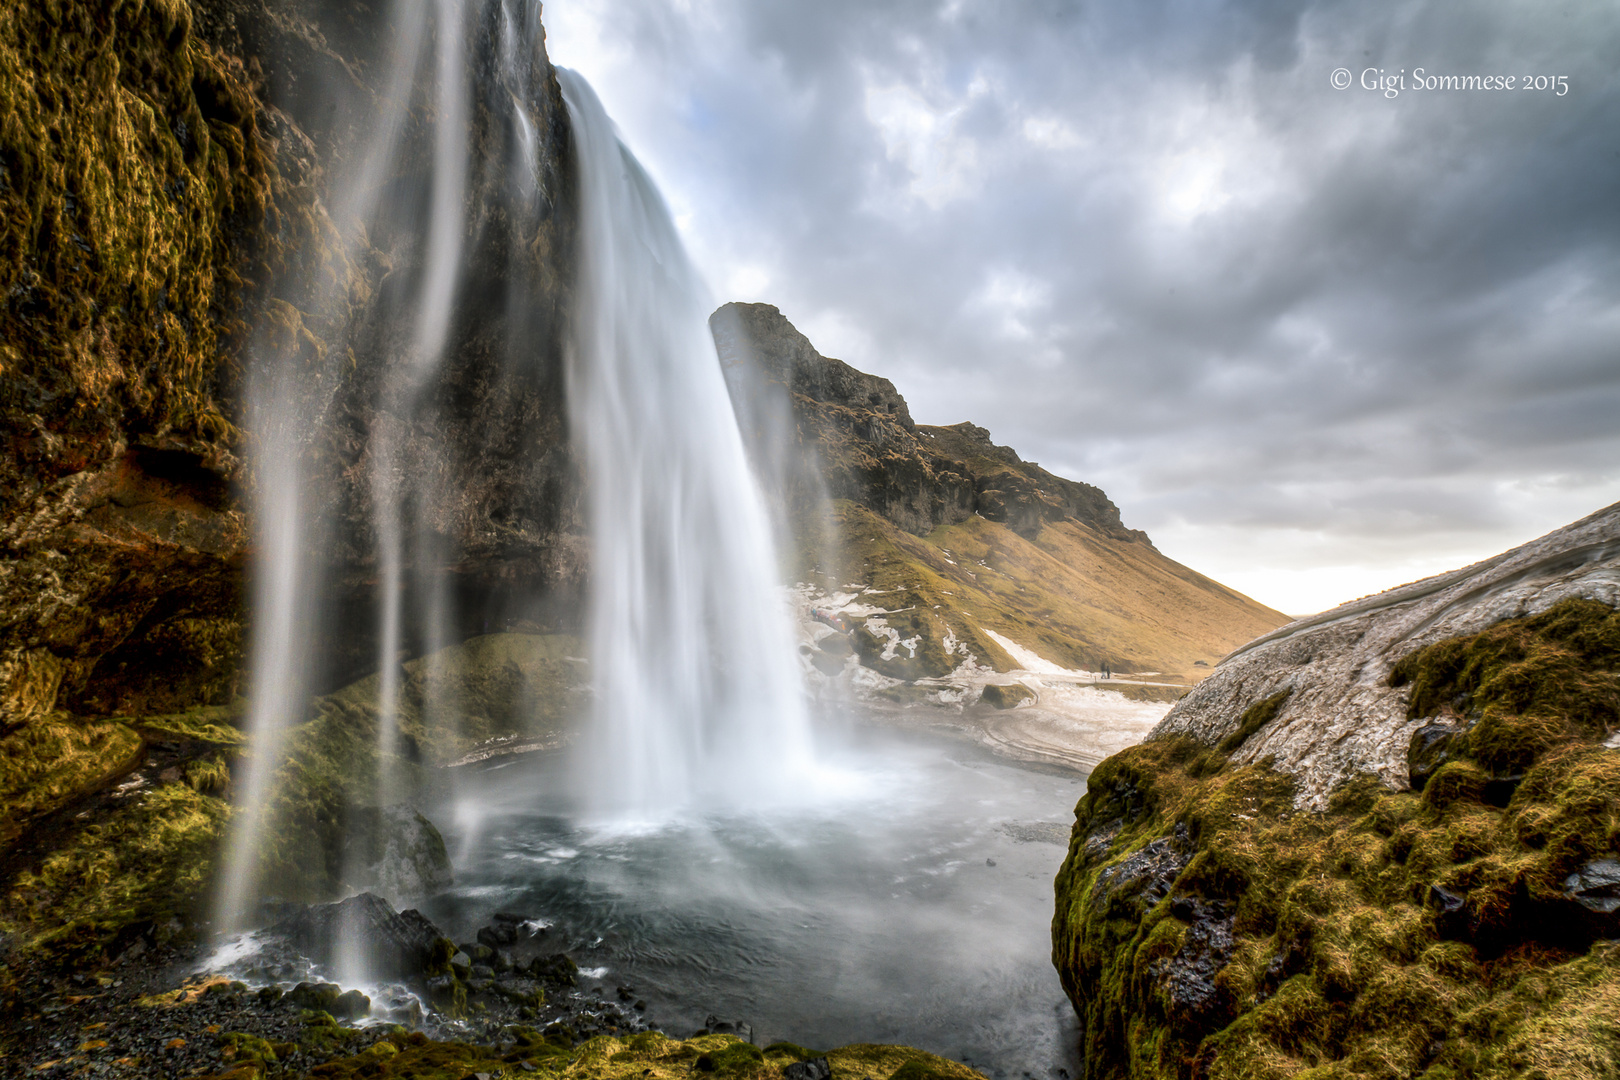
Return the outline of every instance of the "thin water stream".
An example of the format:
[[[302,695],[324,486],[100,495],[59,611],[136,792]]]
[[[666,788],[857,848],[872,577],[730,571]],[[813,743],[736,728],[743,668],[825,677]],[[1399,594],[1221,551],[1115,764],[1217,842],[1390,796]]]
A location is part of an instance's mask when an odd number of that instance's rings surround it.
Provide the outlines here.
[[[760,1046],[781,1038],[817,1048],[867,1041],[910,1044],[965,1062],[996,1078],[1077,1076],[1075,1019],[1050,962],[1052,885],[1083,778],[1021,767],[969,745],[883,729],[861,729],[845,749],[824,759],[842,780],[815,809],[690,817],[655,828],[615,829],[582,823],[573,813],[566,757],[533,757],[480,771],[477,798],[437,810],[456,866],[456,886],[424,909],[449,932],[469,936],[497,912],[519,913],[552,923],[532,949],[569,952],[609,1000],[622,985],[647,1004],[646,1018],[676,1036],[687,1036],[711,1015],[748,1025]]]

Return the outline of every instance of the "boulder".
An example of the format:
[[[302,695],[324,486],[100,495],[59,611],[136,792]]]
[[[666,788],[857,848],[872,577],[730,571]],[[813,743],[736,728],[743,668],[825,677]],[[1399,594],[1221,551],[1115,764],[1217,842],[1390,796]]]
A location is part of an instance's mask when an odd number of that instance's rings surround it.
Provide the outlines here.
[[[541,979],[564,985],[572,986],[577,983],[578,968],[574,961],[565,954],[559,953],[535,958],[530,965],[530,974],[537,979]]]
[[[1021,683],[1002,684],[988,684],[984,686],[981,697],[983,702],[999,710],[1011,709],[1024,702],[1033,700],[1036,695],[1031,689]]]
[[[1612,858],[1601,858],[1584,863],[1575,873],[1568,876],[1564,882],[1565,895],[1590,912],[1608,915],[1620,910],[1620,862]]]
[[[783,1071],[784,1080],[831,1080],[831,1069],[828,1060],[824,1055],[808,1061],[796,1062],[788,1065]]]
[[[345,865],[356,868],[348,875],[354,885],[373,890],[395,902],[440,893],[452,884],[452,872],[442,836],[428,819],[410,805],[398,804],[382,807],[363,806],[351,807],[346,816],[348,827],[344,853]]]
[[[443,936],[433,924],[418,912],[396,913],[386,901],[375,894],[364,893],[340,902],[308,907],[272,927],[269,933],[283,937],[318,964],[331,965],[341,956],[358,956],[367,974],[376,977],[413,978],[423,975],[432,960],[435,943]]]

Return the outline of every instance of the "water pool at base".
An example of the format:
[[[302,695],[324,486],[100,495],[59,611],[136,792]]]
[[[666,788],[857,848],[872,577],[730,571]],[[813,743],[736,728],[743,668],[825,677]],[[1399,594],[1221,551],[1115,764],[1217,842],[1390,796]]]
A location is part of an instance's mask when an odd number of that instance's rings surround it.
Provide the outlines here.
[[[1077,1075],[1077,1024],[1049,960],[1053,885],[1084,778],[1020,767],[970,745],[882,729],[865,729],[841,759],[843,792],[809,808],[742,817],[716,814],[652,828],[607,828],[579,823],[562,793],[571,786],[566,757],[521,759],[468,776],[458,802],[437,812],[456,870],[456,886],[423,909],[462,941],[499,911],[546,919],[551,928],[526,946],[528,952],[568,952],[582,967],[582,986],[599,986],[610,1000],[623,985],[647,1003],[646,1018],[674,1037],[688,1036],[711,1016],[748,1025],[759,1046],[782,1038],[818,1049],[859,1042],[905,1043],[964,1062],[994,1077],[1062,1078]]]

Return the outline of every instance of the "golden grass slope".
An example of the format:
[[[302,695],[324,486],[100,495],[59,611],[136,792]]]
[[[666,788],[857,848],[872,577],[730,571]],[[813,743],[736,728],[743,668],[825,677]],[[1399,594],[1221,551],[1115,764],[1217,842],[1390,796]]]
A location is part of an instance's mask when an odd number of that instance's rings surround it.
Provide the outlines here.
[[[884,673],[899,677],[945,674],[963,658],[944,647],[947,633],[974,653],[981,664],[1005,671],[1021,666],[982,631],[991,630],[1065,668],[1097,670],[1105,663],[1118,672],[1157,671],[1169,681],[1195,680],[1228,651],[1288,621],[1287,617],[1171,560],[1145,542],[1112,538],[1072,518],[1045,525],[1029,540],[1005,525],[976,517],[915,537],[857,503],[841,500],[833,504],[834,532],[842,543],[843,584],[861,582],[874,591],[863,599],[895,613],[884,619],[905,637],[921,634],[913,676],[898,667]]]

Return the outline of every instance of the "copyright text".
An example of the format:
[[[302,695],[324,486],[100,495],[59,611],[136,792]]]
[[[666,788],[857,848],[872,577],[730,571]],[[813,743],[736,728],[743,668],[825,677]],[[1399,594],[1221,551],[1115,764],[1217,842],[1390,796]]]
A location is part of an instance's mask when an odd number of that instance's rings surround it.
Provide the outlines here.
[[[1530,73],[1510,74],[1439,74],[1430,72],[1421,67],[1393,72],[1380,68],[1367,67],[1357,75],[1347,68],[1341,67],[1332,72],[1330,82],[1335,90],[1349,90],[1355,85],[1364,90],[1381,92],[1386,98],[1396,98],[1401,92],[1482,91],[1513,91],[1550,92],[1553,96],[1562,97],[1570,92],[1570,84],[1568,75],[1551,75]]]

